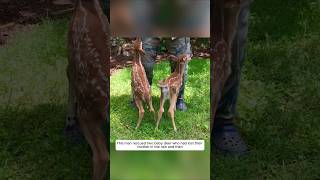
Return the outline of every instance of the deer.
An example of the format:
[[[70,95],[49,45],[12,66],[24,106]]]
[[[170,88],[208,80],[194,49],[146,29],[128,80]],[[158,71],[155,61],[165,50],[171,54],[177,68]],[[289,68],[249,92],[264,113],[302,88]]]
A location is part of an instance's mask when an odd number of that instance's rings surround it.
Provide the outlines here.
[[[109,156],[107,140],[103,131],[108,123],[109,109],[109,63],[110,51],[109,38],[110,36],[108,19],[103,13],[99,0],[77,0],[71,21],[68,36],[68,47],[69,53],[67,69],[67,74],[69,85],[68,110],[67,127],[73,126],[79,124],[81,132],[90,146],[92,151],[93,172],[92,179],[97,180],[105,179],[108,166]]]
[[[231,73],[231,57],[232,43],[234,39],[238,22],[238,18],[240,11],[241,4],[248,0],[215,0],[213,3],[213,9],[212,13],[213,21],[211,29],[211,41],[212,47],[211,56],[212,60],[211,67],[211,103],[211,132],[212,132],[214,121],[215,116],[219,101],[223,95],[224,90],[224,86],[229,77]]]
[[[134,101],[137,107],[139,112],[139,116],[135,130],[139,128],[144,115],[144,111],[143,102],[144,102],[148,105],[149,111],[153,113],[154,118],[155,120],[155,113],[152,102],[152,94],[150,85],[146,75],[145,70],[141,62],[141,55],[144,55],[145,53],[142,47],[142,42],[141,38],[137,38],[134,43],[134,54],[132,67],[131,80],[132,93],[133,95]]]
[[[181,55],[177,57],[170,54],[169,58],[177,63],[175,70],[171,73],[171,75],[164,80],[160,80],[158,83],[158,88],[159,86],[161,94],[160,97],[160,107],[158,113],[158,117],[156,125],[156,130],[157,130],[162,117],[162,115],[164,111],[164,105],[165,101],[169,99],[170,101],[170,105],[168,111],[169,115],[170,115],[174,131],[177,132],[177,130],[174,119],[174,115],[176,108],[176,104],[180,88],[181,88],[183,81],[184,69],[185,65],[189,59],[190,59],[188,55],[184,54]]]

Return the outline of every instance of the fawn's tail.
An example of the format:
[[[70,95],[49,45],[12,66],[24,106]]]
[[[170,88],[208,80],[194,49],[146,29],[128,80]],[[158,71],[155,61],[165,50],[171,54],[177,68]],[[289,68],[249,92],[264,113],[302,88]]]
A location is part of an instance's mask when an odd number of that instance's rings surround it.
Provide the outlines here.
[[[168,84],[165,83],[164,80],[162,80],[158,82],[158,87],[160,88],[161,92],[162,95],[167,98],[169,97],[169,89]]]
[[[160,88],[164,87],[168,87],[168,86],[165,82],[164,80],[160,80],[159,82],[158,80],[158,87]]]

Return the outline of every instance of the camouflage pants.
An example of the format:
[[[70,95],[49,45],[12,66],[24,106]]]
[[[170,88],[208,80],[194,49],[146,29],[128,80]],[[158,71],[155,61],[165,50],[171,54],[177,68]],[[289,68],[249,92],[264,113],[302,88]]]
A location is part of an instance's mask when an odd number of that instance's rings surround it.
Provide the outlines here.
[[[153,70],[157,54],[158,54],[161,41],[163,41],[169,53],[177,56],[183,54],[192,54],[191,48],[190,39],[189,37],[182,37],[173,39],[169,38],[162,38],[164,39],[147,37],[142,39],[143,44],[143,48],[147,54],[143,57],[142,62],[143,66],[144,66],[149,83],[152,84],[153,74]],[[183,100],[185,86],[187,79],[187,65],[188,67],[187,63],[185,66],[183,80],[183,84],[180,89],[178,98]],[[174,71],[176,64],[175,62],[170,61],[171,71],[172,72]]]
[[[247,37],[248,27],[248,23],[249,9],[250,1],[247,1],[242,7],[239,15],[238,24],[235,37],[232,48],[232,62],[231,67],[232,71],[225,85],[223,95],[218,105],[218,108],[216,113],[215,122],[216,125],[220,123],[225,123],[233,120],[236,114],[236,108],[239,91],[240,73],[241,67],[243,63],[245,56],[245,45]]]

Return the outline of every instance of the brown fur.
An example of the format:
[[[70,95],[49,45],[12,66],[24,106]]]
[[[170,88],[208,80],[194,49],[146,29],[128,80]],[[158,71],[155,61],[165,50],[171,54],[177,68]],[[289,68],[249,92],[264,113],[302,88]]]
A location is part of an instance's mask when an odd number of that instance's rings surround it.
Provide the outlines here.
[[[69,83],[69,115],[73,117],[77,116],[81,129],[93,152],[93,180],[104,180],[108,165],[109,155],[107,148],[105,135],[101,128],[105,124],[107,117],[109,93],[109,50],[109,26],[107,18],[103,14],[101,6],[98,0],[77,0],[68,35],[69,61],[67,70]]]
[[[156,127],[157,130],[164,110],[163,106],[166,100],[166,99],[170,99],[170,106],[168,111],[171,118],[174,131],[177,131],[174,120],[174,113],[176,109],[176,104],[178,96],[178,94],[183,82],[184,66],[188,59],[188,55],[180,55],[178,58],[173,56],[170,57],[177,62],[177,65],[173,73],[167,78],[158,82],[158,86],[160,87],[161,92],[160,101],[160,105]]]
[[[146,75],[145,70],[141,62],[141,54],[145,54],[142,48],[142,43],[140,38],[137,38],[137,39],[134,44],[134,56],[132,68],[131,81],[132,91],[134,100],[137,107],[139,111],[139,117],[136,128],[137,130],[140,126],[140,124],[144,115],[144,111],[143,104],[141,103],[146,102],[149,107],[150,112],[156,113],[154,111],[154,109],[152,103],[151,89]]]
[[[213,49],[211,56],[213,60],[211,64],[211,131],[213,126],[215,115],[217,109],[218,103],[220,99],[223,94],[223,89],[226,81],[231,73],[231,49],[235,34],[238,23],[238,18],[240,11],[241,4],[245,0],[215,0],[213,6],[213,21],[211,30],[212,30],[211,40]]]

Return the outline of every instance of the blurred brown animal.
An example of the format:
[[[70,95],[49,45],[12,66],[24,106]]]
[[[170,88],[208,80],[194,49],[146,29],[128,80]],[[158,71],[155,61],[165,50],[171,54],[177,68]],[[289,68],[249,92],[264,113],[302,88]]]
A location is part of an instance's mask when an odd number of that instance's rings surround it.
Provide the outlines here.
[[[142,48],[142,43],[141,38],[137,38],[135,42],[134,43],[134,55],[132,68],[131,81],[132,92],[135,103],[139,111],[139,117],[136,128],[137,129],[139,128],[144,114],[143,102],[146,102],[149,108],[150,112],[153,112],[155,118],[155,112],[152,103],[152,97],[151,88],[146,75],[145,70],[141,62],[141,55],[145,53]]]
[[[81,131],[92,149],[93,157],[93,180],[101,180],[105,178],[108,166],[109,155],[107,147],[105,135],[102,128],[107,128],[106,125],[109,107],[108,101],[109,97],[109,58],[110,54],[109,45],[109,24],[107,18],[103,13],[99,0],[76,0],[75,8],[71,22],[68,37],[69,58],[67,72],[69,83],[69,103],[68,120],[67,125],[71,125],[75,123],[79,123]]]
[[[174,61],[176,61],[177,65],[173,73],[167,78],[158,82],[158,85],[161,91],[160,101],[160,105],[156,127],[157,130],[163,113],[164,112],[164,108],[163,107],[166,100],[169,99],[170,101],[170,106],[168,111],[171,118],[174,131],[177,131],[174,120],[174,113],[176,109],[176,104],[180,88],[182,86],[183,80],[184,71],[184,67],[188,60],[189,60],[188,55],[183,54],[178,57],[176,57],[172,55],[168,56]]]
[[[241,4],[246,0],[214,0],[213,5],[213,9],[212,13],[213,21],[211,29],[211,41],[213,49],[212,48],[211,55],[213,61],[211,64],[211,131],[212,131],[216,110],[220,99],[223,94],[224,88],[225,83],[231,73],[231,49],[235,34],[238,22],[238,18],[240,11]]]

